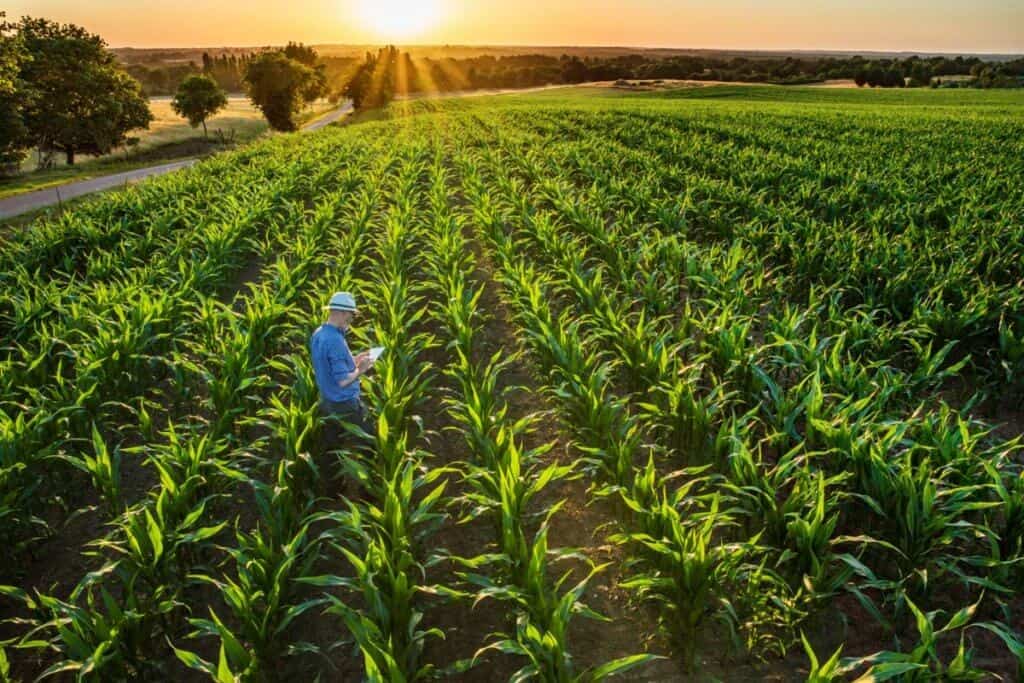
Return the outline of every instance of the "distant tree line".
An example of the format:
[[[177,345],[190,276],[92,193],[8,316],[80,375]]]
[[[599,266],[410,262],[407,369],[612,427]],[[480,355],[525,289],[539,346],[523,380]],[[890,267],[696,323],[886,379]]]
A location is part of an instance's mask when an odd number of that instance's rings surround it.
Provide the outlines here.
[[[390,45],[375,52],[367,52],[362,61],[356,65],[351,76],[339,93],[340,97],[352,99],[355,109],[367,109],[381,106],[394,98],[418,93],[447,92],[487,88],[515,88],[566,82],[563,73],[563,61],[554,57],[532,55],[499,57],[485,56],[467,59],[414,59],[407,53]]]
[[[222,90],[231,93],[244,92],[244,77],[249,64],[254,58],[256,53],[251,53],[239,55],[231,54],[225,54],[216,56],[203,52],[201,70],[203,74],[214,80]]]
[[[756,82],[779,84],[808,84],[833,79],[854,79],[858,85],[877,87],[921,87],[930,86],[1016,87],[1024,84],[1024,58],[1000,63],[984,61],[977,57],[911,57],[896,59],[866,59],[862,57],[766,57],[676,56],[665,58],[631,55],[610,58],[542,55],[486,56],[458,59],[414,59],[407,53],[388,47],[367,55],[353,68],[352,76],[341,92],[363,107],[377,106],[395,96],[424,92],[442,92],[490,88],[516,88],[595,81],[680,79],[701,81]]]
[[[852,76],[858,86],[879,87],[977,87],[981,88],[1004,87],[1021,87],[1024,83],[1024,58],[998,63],[987,63],[976,57],[957,57],[952,59],[940,57],[924,58],[913,56],[900,60],[874,60],[860,64]]]
[[[803,84],[835,79],[854,79],[858,85],[878,87],[924,87],[934,84],[937,79],[950,76],[972,76],[963,83],[978,87],[1016,87],[1024,84],[1024,58],[1002,63],[984,61],[977,57],[929,57],[909,56],[905,58],[867,59],[859,56],[843,57],[729,57],[681,56],[658,60],[639,56],[628,56],[611,59],[582,59],[570,57],[562,57],[563,72],[568,82],[626,79],[673,79],[758,82],[777,84]]]
[[[194,60],[183,63],[176,63],[149,65],[143,63],[127,64],[125,70],[140,82],[146,96],[162,96],[175,94],[183,82],[190,77],[202,74],[211,78],[220,89],[228,93],[241,93],[245,91],[244,78],[248,65],[260,52],[255,51],[250,53],[213,55],[207,52],[202,53],[202,64],[197,64]]]
[[[310,103],[325,96],[330,92],[327,68],[314,48],[290,41],[283,49],[270,49],[239,55],[225,55],[214,57],[203,53],[203,71],[189,73],[175,89],[172,107],[176,113],[188,119],[193,128],[202,125],[206,137],[206,120],[227,105],[227,92],[243,90],[252,102],[263,113],[273,130],[294,131],[298,125],[297,115]]]
[[[174,95],[180,86],[188,77],[201,74],[208,76],[225,92],[239,94],[246,92],[245,75],[250,63],[267,49],[240,54],[232,53],[212,54],[204,51],[200,64],[194,61],[178,64],[155,64],[136,63],[127,65],[126,70],[141,83],[144,93],[148,96],[159,96]],[[337,92],[341,90],[359,64],[359,60],[352,57],[334,57],[322,58],[318,56],[316,64],[323,67],[323,73],[329,92]],[[314,49],[292,43],[283,50]]]

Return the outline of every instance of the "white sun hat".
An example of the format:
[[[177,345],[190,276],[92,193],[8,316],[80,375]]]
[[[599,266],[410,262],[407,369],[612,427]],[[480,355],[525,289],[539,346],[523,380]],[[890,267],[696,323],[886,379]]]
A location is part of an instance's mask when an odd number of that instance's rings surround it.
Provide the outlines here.
[[[352,312],[356,311],[356,304],[354,296],[348,292],[338,292],[332,296],[327,307],[328,310],[337,311],[348,311]]]

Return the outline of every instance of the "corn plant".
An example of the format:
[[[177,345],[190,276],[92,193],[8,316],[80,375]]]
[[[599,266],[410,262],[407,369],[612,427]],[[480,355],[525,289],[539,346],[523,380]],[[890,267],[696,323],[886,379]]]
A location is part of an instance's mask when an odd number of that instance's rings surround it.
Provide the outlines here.
[[[843,680],[844,671],[841,662],[842,645],[826,661],[822,663],[803,632],[801,632],[801,641],[810,664],[810,669],[805,683],[830,683]]]
[[[949,486],[944,483],[950,474],[948,469],[935,470],[927,459],[916,465],[911,461],[909,454],[884,467],[880,462],[875,469],[876,475],[870,483],[862,500],[885,519],[885,532],[878,535],[897,551],[895,560],[900,569],[900,576],[910,581],[916,590],[927,591],[930,585],[929,566],[956,568],[973,542],[985,538],[985,531],[982,526],[966,519],[968,514],[992,507],[992,503],[979,498],[980,489],[975,486]]]
[[[130,591],[122,603],[105,589],[87,590],[85,604],[79,605],[37,592],[34,596],[10,586],[0,586],[0,593],[23,602],[28,610],[36,615],[36,626],[19,641],[18,648],[54,648],[60,658],[40,675],[44,677],[66,672],[75,674],[76,680],[127,680],[140,675],[153,675],[155,667],[147,658],[146,639],[148,619],[143,608]],[[54,634],[50,640],[41,640],[40,635],[49,631]]]
[[[986,526],[992,533],[989,539],[990,550],[989,557],[996,561],[991,573],[1011,586],[1019,586],[1024,576],[1024,570],[1021,566],[1024,561],[1024,473],[1004,473],[987,461],[983,466],[989,478],[989,485],[994,495],[996,505],[986,511]]]
[[[699,386],[700,366],[690,366],[680,371],[681,378],[661,382],[652,389],[653,402],[639,404],[644,420],[652,424],[659,441],[668,451],[691,467],[715,461],[718,454],[716,444],[721,426],[731,413],[729,402],[731,397],[723,384],[716,384],[708,392],[702,392]]]
[[[907,604],[914,616],[919,639],[909,651],[883,651],[861,658],[844,660],[843,664],[846,671],[868,667],[862,678],[870,680],[894,678],[911,683],[919,681],[948,680],[980,680],[987,673],[973,665],[972,649],[966,645],[966,628],[972,620],[978,608],[978,603],[962,608],[952,615],[943,627],[937,628],[938,611],[922,612],[913,601],[908,599]],[[947,634],[951,636],[959,632],[959,644],[952,659],[944,662],[938,648],[939,639]]]
[[[716,495],[707,511],[682,519],[678,509],[666,503],[650,515],[659,517],[654,523],[669,534],[658,538],[641,531],[616,535],[616,543],[639,546],[643,559],[634,576],[623,583],[625,587],[635,590],[642,599],[654,601],[663,609],[663,625],[672,635],[680,654],[682,665],[688,670],[694,670],[700,646],[701,630],[709,617],[729,623],[736,619],[736,612],[730,601],[740,583],[757,575],[746,562],[751,550],[745,545],[718,542],[713,538],[717,529],[732,522],[731,516],[719,509],[720,500]]]
[[[211,608],[211,619],[189,618],[195,630],[190,637],[211,636],[220,638],[222,656],[235,678],[256,679],[272,677],[273,672],[280,670],[280,661],[287,655],[310,650],[311,646],[300,643],[288,643],[284,637],[291,623],[307,611],[323,604],[324,598],[313,598],[300,602],[294,600],[296,581],[309,574],[313,564],[318,558],[316,545],[307,542],[308,526],[303,525],[290,539],[275,538],[273,528],[259,529],[250,534],[236,530],[236,546],[229,551],[236,565],[237,578],[227,576],[219,578],[205,574],[192,575],[194,579],[217,588],[240,627],[232,632]],[[216,668],[187,650],[175,648],[177,656],[187,665],[208,673],[216,680],[221,680],[221,661]]]
[[[580,601],[590,579],[605,567],[594,567],[590,574],[570,589],[558,594],[567,574],[551,589],[555,602],[549,606],[543,606],[536,601],[550,594],[545,590],[542,594],[517,596],[523,603],[524,614],[516,622],[515,634],[499,634],[500,639],[477,652],[474,659],[491,650],[524,657],[528,663],[513,674],[510,680],[523,681],[538,679],[563,683],[579,683],[602,680],[620,674],[659,658],[652,655],[632,655],[613,660],[578,673],[568,649],[568,631],[573,615],[578,614],[592,618],[601,618]],[[546,549],[546,529],[538,533],[536,549],[530,554],[541,567],[545,563],[541,556]],[[542,581],[543,577],[538,576],[533,581]]]
[[[115,515],[123,510],[123,503],[121,493],[121,460],[122,456],[120,447],[110,448],[94,423],[92,430],[92,439],[93,455],[83,454],[79,456],[63,454],[57,456],[90,476],[94,486],[104,500],[110,514]]]
[[[343,618],[349,632],[362,653],[367,678],[374,681],[419,680],[430,675],[433,669],[418,662],[427,638],[444,637],[437,629],[423,630],[418,627],[423,615],[416,603],[416,597],[422,589],[413,578],[423,572],[408,549],[400,550],[391,547],[393,542],[364,524],[358,515],[347,517],[334,515],[333,519],[345,523],[340,529],[349,536],[347,540],[356,550],[333,543],[336,550],[349,561],[354,573],[352,577],[327,576],[311,577],[302,581],[311,585],[342,587],[362,596],[365,606],[362,610],[354,610],[333,594],[325,596],[330,602],[327,611]]]
[[[836,555],[832,551],[838,517],[839,496],[829,491],[848,478],[843,474],[827,477],[821,472],[812,472],[805,456],[794,449],[770,466],[741,442],[736,442],[735,450],[729,455],[729,472],[722,488],[733,500],[733,512],[745,522],[747,535],[758,535],[767,546],[783,550],[780,559],[795,588],[807,581],[819,594],[819,599],[826,597],[842,584],[849,574],[835,566]]]
[[[1024,324],[1019,322],[1015,323],[1001,320],[999,330],[999,350],[1001,357],[1000,364],[1004,374],[1003,379],[1008,386],[1018,386],[1024,373],[1024,332],[1018,332],[1017,329],[1024,329]]]

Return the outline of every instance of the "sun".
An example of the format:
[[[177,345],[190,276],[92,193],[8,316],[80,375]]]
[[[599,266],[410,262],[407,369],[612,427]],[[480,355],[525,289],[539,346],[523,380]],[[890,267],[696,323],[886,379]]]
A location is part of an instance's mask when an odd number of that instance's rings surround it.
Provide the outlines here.
[[[433,27],[440,21],[442,14],[441,0],[358,0],[357,14],[361,23],[384,39],[407,38],[422,34]]]

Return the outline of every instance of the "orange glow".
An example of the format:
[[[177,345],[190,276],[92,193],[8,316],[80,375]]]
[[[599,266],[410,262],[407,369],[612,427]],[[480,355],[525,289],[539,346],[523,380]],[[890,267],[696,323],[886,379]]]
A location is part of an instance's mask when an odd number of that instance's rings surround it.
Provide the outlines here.
[[[356,10],[356,14],[362,26],[370,30],[381,39],[387,41],[400,40],[420,37],[435,27],[442,20],[444,9],[440,0],[359,0]]]
[[[561,45],[752,49],[904,50],[908,51],[1024,53],[1024,1],[979,0],[969,3],[936,3],[925,0],[821,0],[815,3],[779,0],[770,3],[753,0],[447,0],[237,0],[192,0],[186,3],[147,3],[127,0],[6,0],[4,7],[10,20],[25,14],[78,24],[104,37],[111,46],[157,47],[220,46],[251,47],[283,44],[292,39],[310,44],[378,45],[387,43],[430,45]]]

